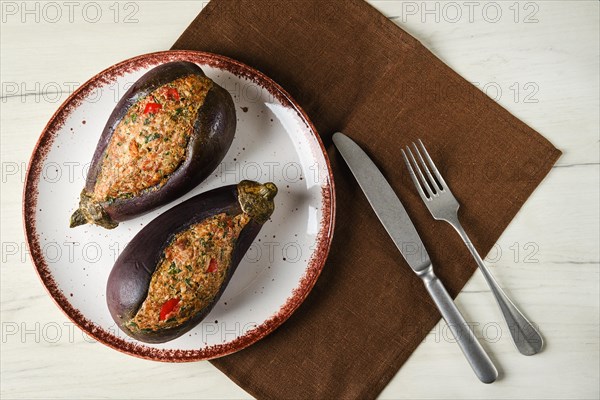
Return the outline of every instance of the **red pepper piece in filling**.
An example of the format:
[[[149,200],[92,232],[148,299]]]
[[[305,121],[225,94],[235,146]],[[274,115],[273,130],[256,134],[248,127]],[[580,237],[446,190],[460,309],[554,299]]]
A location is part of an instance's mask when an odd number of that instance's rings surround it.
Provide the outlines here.
[[[150,113],[154,114],[161,110],[162,109],[162,105],[158,103],[150,102],[151,103],[147,103],[144,110],[144,114],[146,114]]]
[[[211,258],[207,271],[208,273],[212,273],[217,271],[218,267],[217,262],[214,258]]]
[[[172,298],[164,303],[161,308],[159,320],[162,321],[166,320],[174,316],[177,312],[180,300],[179,298]]]
[[[176,88],[169,88],[166,93],[167,97],[177,101],[180,100],[180,96]]]

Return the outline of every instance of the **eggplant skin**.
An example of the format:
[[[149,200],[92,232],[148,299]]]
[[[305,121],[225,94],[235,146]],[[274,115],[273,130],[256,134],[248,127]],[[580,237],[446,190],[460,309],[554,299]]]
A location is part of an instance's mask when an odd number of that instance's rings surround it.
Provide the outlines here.
[[[186,333],[202,321],[218,301],[240,262],[265,222],[273,211],[273,198],[278,190],[273,183],[262,184],[243,180],[240,184],[221,187],[198,195],[170,209],[153,220],[132,239],[119,256],[108,278],[106,295],[108,308],[114,320],[126,334],[140,341],[150,343],[163,343],[174,339]],[[133,319],[147,296],[152,276],[162,259],[164,250],[172,241],[178,233],[186,230],[191,226],[213,216],[223,213],[233,216],[245,212],[250,216],[250,220],[241,231],[236,242],[224,281],[218,292],[209,305],[185,322],[178,326],[155,331],[131,330],[126,323]],[[254,191],[251,198],[260,200],[268,206],[266,210],[256,206],[256,202],[248,201],[246,196],[241,190],[242,184]],[[263,188],[262,194],[255,190]]]
[[[235,107],[230,94],[223,88],[214,83],[198,112],[193,131],[187,146],[185,158],[162,187],[147,189],[137,196],[126,198],[120,198],[101,203],[91,203],[89,199],[94,190],[102,165],[105,153],[115,130],[130,108],[157,88],[175,80],[193,74],[206,77],[199,65],[189,62],[170,62],[154,68],[141,77],[125,94],[115,107],[102,133],[91,162],[85,185],[80,198],[80,207],[71,218],[71,228],[86,223],[92,223],[111,229],[117,226],[119,222],[134,218],[175,200],[194,188],[204,180],[215,170],[230,148],[236,129],[236,116]]]

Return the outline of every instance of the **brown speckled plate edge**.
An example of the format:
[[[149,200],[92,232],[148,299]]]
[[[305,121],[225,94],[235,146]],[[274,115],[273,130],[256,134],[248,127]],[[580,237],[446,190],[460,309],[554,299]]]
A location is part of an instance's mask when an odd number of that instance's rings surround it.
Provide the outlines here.
[[[44,128],[33,150],[26,174],[23,197],[23,220],[27,243],[35,268],[44,286],[57,305],[76,325],[93,338],[106,345],[122,352],[141,358],[166,362],[184,362],[206,360],[224,356],[240,350],[256,342],[273,331],[289,318],[304,300],[313,287],[324,266],[330,247],[333,235],[335,219],[335,194],[333,176],[328,156],[316,129],[305,112],[285,90],[272,80],[260,72],[242,63],[224,56],[205,52],[178,50],[150,53],[129,59],[110,67],[99,73],[75,90],[57,110]],[[124,73],[149,65],[153,65],[176,60],[186,60],[226,70],[237,76],[249,79],[263,87],[284,104],[289,104],[304,121],[316,139],[326,163],[328,178],[322,189],[322,215],[316,249],[308,263],[304,276],[280,310],[257,327],[227,343],[212,346],[197,350],[180,350],[152,348],[137,342],[132,342],[116,336],[88,320],[78,309],[74,308],[58,287],[44,259],[35,224],[38,194],[37,189],[42,170],[43,162],[50,149],[56,134],[67,118],[88,94],[96,88],[111,82]]]

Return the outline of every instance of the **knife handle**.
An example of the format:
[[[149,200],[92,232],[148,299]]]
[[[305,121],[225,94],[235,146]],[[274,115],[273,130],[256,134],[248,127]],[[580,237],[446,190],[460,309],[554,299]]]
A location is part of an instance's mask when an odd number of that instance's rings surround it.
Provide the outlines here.
[[[433,272],[431,265],[421,276],[426,287],[464,354],[478,378],[484,383],[491,383],[495,381],[498,376],[497,370],[490,358],[480,344],[458,309],[442,283]]]

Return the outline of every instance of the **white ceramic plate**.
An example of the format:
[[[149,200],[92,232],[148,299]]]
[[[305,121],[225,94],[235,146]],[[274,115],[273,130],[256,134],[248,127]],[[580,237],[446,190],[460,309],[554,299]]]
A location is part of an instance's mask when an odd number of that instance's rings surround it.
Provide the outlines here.
[[[270,333],[290,316],[311,290],[324,264],[332,238],[335,209],[333,181],[328,159],[318,135],[308,117],[283,89],[261,73],[234,60],[212,54],[188,51],[169,51],[140,56],[120,63],[98,74],[76,90],[58,110],[45,128],[33,152],[27,177],[24,201],[24,221],[31,254],[42,281],[60,308],[79,326],[94,338],[118,350],[144,358],[166,361],[191,361],[219,357],[244,348]],[[122,223],[113,231],[90,225],[69,229],[69,217],[78,205],[79,194],[84,185],[88,166],[101,133],[114,106],[130,85],[151,68],[169,61],[188,61],[197,63],[210,78],[230,92],[235,102],[238,121],[235,139],[222,164],[205,182],[178,200],[144,216]],[[130,338],[117,327],[107,308],[105,294],[107,277],[117,256],[131,238],[151,220],[174,205],[199,193],[218,187],[237,183],[243,179],[274,182],[279,188],[274,215],[265,225],[238,268],[219,302],[204,321],[184,336],[163,344],[145,344]]]

